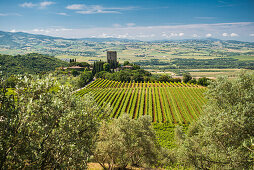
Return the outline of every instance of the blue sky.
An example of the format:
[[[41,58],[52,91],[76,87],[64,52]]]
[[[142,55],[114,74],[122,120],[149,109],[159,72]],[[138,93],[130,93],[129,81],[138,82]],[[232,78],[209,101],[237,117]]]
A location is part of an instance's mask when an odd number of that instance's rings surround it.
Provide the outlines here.
[[[254,0],[46,0],[0,0],[0,30],[13,32],[20,31],[37,34],[40,34],[70,38],[96,37],[103,38],[109,37],[148,40],[175,39],[202,38],[210,38],[231,39],[247,41],[254,41]]]

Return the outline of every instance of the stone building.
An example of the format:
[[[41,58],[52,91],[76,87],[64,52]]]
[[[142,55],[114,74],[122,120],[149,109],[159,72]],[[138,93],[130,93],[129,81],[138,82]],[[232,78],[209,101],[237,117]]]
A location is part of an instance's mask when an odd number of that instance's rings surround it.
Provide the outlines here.
[[[118,65],[117,60],[117,52],[115,51],[107,51],[107,63],[109,63],[111,68],[117,68],[117,63]]]

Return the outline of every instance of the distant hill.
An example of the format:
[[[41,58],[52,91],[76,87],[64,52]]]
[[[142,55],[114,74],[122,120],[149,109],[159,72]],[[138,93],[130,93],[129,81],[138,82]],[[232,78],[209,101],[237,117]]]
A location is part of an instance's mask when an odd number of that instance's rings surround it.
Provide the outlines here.
[[[116,38],[88,38],[70,39],[59,37],[48,36],[44,35],[32,34],[21,32],[8,32],[0,31],[0,48],[3,47],[1,48],[20,49],[30,47],[32,48],[36,46],[60,47],[68,47],[68,43],[74,43],[81,44],[87,41],[90,42],[112,42],[116,41],[123,42],[143,42],[139,40],[135,40]],[[244,42],[232,40],[223,40],[212,38],[207,38],[205,39],[195,39],[173,40],[162,40],[150,41],[153,42],[206,42],[206,43],[218,41],[221,42],[228,42],[233,44],[237,44],[241,43],[245,44],[249,44],[253,45],[254,43],[248,42]]]
[[[12,48],[21,49],[19,48],[24,48],[29,46],[46,45],[53,44],[59,41],[65,42],[65,41],[69,42],[70,41],[83,41],[100,42],[113,41],[132,42],[139,41],[137,40],[133,40],[114,38],[89,38],[73,39],[69,39],[58,37],[46,36],[44,35],[32,34],[21,32],[8,32],[0,31],[0,47]]]
[[[35,74],[45,72],[53,71],[58,67],[62,66],[66,66],[68,63],[51,56],[34,53],[30,53],[32,54],[20,55],[13,56],[9,55],[1,55],[0,53],[0,70],[4,76],[8,76],[14,74],[25,74],[23,73]]]
[[[106,42],[113,41],[128,42],[143,42],[139,40],[121,39],[123,38],[82,38],[78,40],[82,40],[94,42]]]
[[[0,31],[0,45],[12,48],[21,48],[27,44],[31,44],[32,42],[35,46],[36,45],[45,41],[52,41],[58,39],[62,39],[64,38],[53,37],[42,35],[37,35],[21,32],[14,32],[16,33]]]
[[[254,42],[243,42],[231,40],[222,40],[210,38],[204,39],[167,40],[153,41],[142,41],[125,39],[111,38],[92,38],[70,39],[41,35],[32,34],[21,32],[14,32],[16,33],[0,31],[0,54],[15,55],[33,53],[46,54],[60,58],[76,58],[81,61],[93,61],[100,60],[107,50],[115,50],[125,55],[131,50],[135,49],[137,53],[133,57],[127,56],[137,60],[136,56],[143,56],[144,50],[150,54],[146,55],[161,59],[161,55],[169,56],[168,54],[180,56],[184,55],[196,57],[200,58],[201,55],[211,58],[219,56],[228,56],[226,57],[239,56],[253,56]],[[167,47],[174,46],[178,49],[174,52]],[[160,55],[151,54],[156,50]],[[156,48],[156,44],[162,48],[160,49]],[[191,52],[194,48],[195,53]],[[185,52],[181,50],[185,48]]]

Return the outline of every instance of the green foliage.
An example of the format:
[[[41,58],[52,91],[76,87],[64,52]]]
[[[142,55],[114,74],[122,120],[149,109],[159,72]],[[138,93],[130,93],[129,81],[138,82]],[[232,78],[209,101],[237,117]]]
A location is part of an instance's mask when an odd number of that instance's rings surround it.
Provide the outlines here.
[[[0,69],[5,77],[13,74],[23,74],[25,73],[34,74],[46,72],[53,71],[58,67],[67,65],[67,63],[56,58],[51,56],[34,53],[29,53],[31,54],[13,56],[7,55],[1,55],[0,53],[0,65],[1,65]]]
[[[183,82],[185,83],[189,82],[192,78],[190,74],[191,73],[185,73],[183,76]]]
[[[123,66],[130,65],[130,62],[128,61],[124,61]]]
[[[92,72],[93,76],[94,75],[97,73],[102,72],[100,71],[104,71],[103,65],[104,67],[105,62],[101,61],[96,61],[98,62],[94,62]]]
[[[94,103],[92,99],[88,96],[82,99],[72,94],[72,89],[68,87],[60,86],[59,90],[55,91],[50,90],[57,85],[50,76],[44,79],[32,78],[23,77],[19,82],[16,87],[15,91],[17,95],[14,98],[12,95],[6,96],[6,90],[0,90],[0,142],[0,169],[63,169],[68,168],[72,169],[81,168],[86,168],[87,161],[90,156],[92,147],[94,146],[94,138],[98,128],[100,115],[105,115]]]
[[[80,78],[78,82],[78,87],[80,87],[80,88],[85,86],[85,85],[91,81],[92,81],[93,77],[93,75],[91,71],[84,71],[80,76]]]
[[[139,70],[121,70],[118,72],[110,73],[103,71],[96,74],[96,78],[104,78],[110,80],[118,81],[127,82],[131,81],[142,82],[146,79],[147,80],[149,80],[151,73],[142,69],[137,69]]]
[[[86,62],[78,62],[74,61],[76,62],[71,62],[67,65],[72,66],[76,66],[85,67],[89,68],[90,66],[90,64]]]
[[[170,82],[170,79],[171,77],[167,75],[161,75],[158,79],[158,81],[163,82]]]
[[[72,70],[71,73],[75,78],[77,76],[81,73],[76,70]]]
[[[160,123],[154,123],[153,126],[156,133],[158,143],[163,147],[170,149],[174,148],[176,146],[175,143],[174,136],[174,132],[175,126],[171,124],[163,123],[164,124]]]
[[[200,68],[198,69],[204,68],[202,69],[217,68],[222,68],[220,69],[227,68],[246,68],[253,69],[253,62],[247,61],[241,61],[237,59],[231,58],[223,58],[205,59],[192,59],[178,58],[174,58],[171,64],[174,65],[180,66],[177,68],[184,69],[193,69]]]
[[[136,70],[140,69],[140,66],[136,64],[134,64],[133,67],[134,70]]]
[[[98,137],[94,154],[95,159],[99,162],[101,166],[105,168],[105,164],[109,164],[109,169],[112,169],[116,167],[124,168],[128,165],[142,166],[147,165],[151,165],[155,164],[158,158],[158,146],[156,142],[156,136],[151,124],[151,119],[147,116],[143,116],[136,120],[131,119],[128,115],[125,114],[118,119],[115,119],[108,123],[104,122],[102,124],[98,134]]]
[[[4,80],[3,85],[7,88],[15,88],[15,87],[18,82],[19,81],[17,76],[13,75],[11,75],[11,76]]]
[[[197,80],[194,78],[190,80],[187,82],[190,84],[197,84]],[[205,86],[203,84],[202,82],[202,86]],[[199,85],[201,85],[200,83]],[[207,86],[207,85],[206,84],[206,86]]]
[[[181,79],[179,78],[171,78],[171,77],[167,75],[163,75],[158,78],[156,78],[156,81],[161,82],[174,82],[172,83],[177,82],[175,83],[181,82]]]
[[[209,84],[209,80],[211,79],[204,77],[200,78],[199,78],[197,82],[197,84],[204,86],[208,86]],[[190,83],[190,82],[189,81],[189,83]]]
[[[225,77],[221,77],[210,84],[207,92],[208,102],[205,108],[205,115],[200,118],[197,122],[191,125],[186,135],[184,135],[178,140],[179,144],[178,155],[179,159],[183,164],[196,166],[196,168],[205,169],[253,169],[254,164],[253,159],[254,119],[254,107],[253,103],[254,99],[254,76],[253,72],[249,74],[242,72],[236,79],[230,80]]]
[[[111,71],[110,70],[110,66],[109,63],[104,63],[103,66],[103,70],[107,72]]]

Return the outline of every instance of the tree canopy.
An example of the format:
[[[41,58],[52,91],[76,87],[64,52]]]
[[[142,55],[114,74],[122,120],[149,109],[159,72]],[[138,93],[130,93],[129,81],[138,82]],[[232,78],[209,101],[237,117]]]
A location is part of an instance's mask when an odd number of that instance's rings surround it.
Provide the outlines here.
[[[181,135],[181,130],[177,129],[177,134],[180,143],[178,152],[180,160],[184,163],[195,166],[196,168],[207,169],[213,168],[226,169],[249,169],[253,168],[254,164],[253,160],[254,156],[254,103],[253,105],[254,97],[254,74],[242,72],[235,80],[230,80],[225,77],[221,77],[210,84],[207,92],[208,102],[205,108],[205,112],[206,114],[190,127],[186,135]]]
[[[14,74],[22,74],[26,73],[31,74],[35,74],[45,72],[54,71],[57,67],[66,66],[69,64],[54,57],[47,55],[39,54],[35,53],[31,53],[29,54],[12,56],[10,55],[1,55],[0,53],[0,66],[1,64],[0,70],[4,76],[8,76]]]
[[[154,165],[156,162],[159,155],[158,152],[158,146],[156,140],[155,132],[152,127],[151,118],[147,116],[144,116],[136,120],[132,119],[125,113],[121,118],[115,119],[108,123],[107,122],[103,122],[98,134],[98,138],[96,144],[96,148],[94,154],[95,159],[99,162],[102,167],[106,168],[106,164],[109,164],[109,169],[117,168],[125,168],[128,164],[131,165],[140,166],[145,164],[148,165]]]
[[[62,169],[69,168],[73,169],[78,168],[86,168],[87,161],[91,154],[91,150],[94,145],[94,138],[98,128],[99,124],[100,115],[105,115],[102,110],[95,105],[92,98],[88,96],[82,99],[72,94],[73,88],[62,86],[56,89],[56,82],[52,81],[51,76],[41,79],[34,77],[24,77],[20,79],[16,87],[14,95],[7,95],[5,88],[0,91],[0,164],[0,169],[55,169],[53,168]]]

